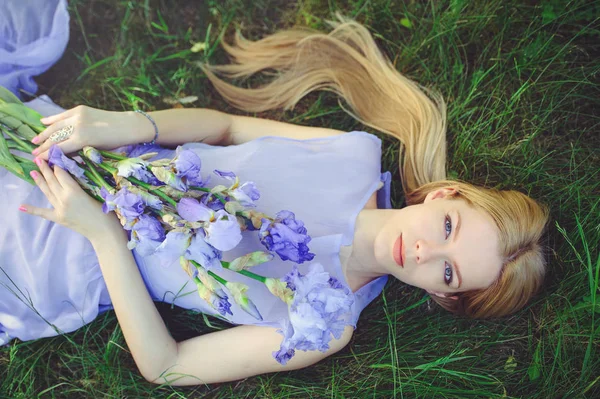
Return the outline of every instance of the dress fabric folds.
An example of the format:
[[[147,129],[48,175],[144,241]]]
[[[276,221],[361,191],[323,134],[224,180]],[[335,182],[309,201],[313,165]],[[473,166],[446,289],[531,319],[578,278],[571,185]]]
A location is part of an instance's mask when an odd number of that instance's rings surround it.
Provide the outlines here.
[[[19,88],[31,93],[37,93],[38,86],[32,77],[39,75],[47,70],[60,59],[64,52],[69,39],[69,23],[70,19],[66,0],[0,0],[0,84],[22,99]]]
[[[262,197],[256,201],[258,210],[273,216],[280,210],[291,210],[298,219],[303,221],[312,239],[308,245],[315,258],[298,266],[301,273],[305,273],[312,262],[320,262],[329,274],[347,285],[339,260],[340,246],[352,244],[356,218],[371,196],[376,192],[378,208],[390,208],[390,172],[381,173],[381,139],[360,130],[341,135],[318,139],[300,140],[268,136],[239,145],[223,147],[190,142],[180,147],[195,151],[202,160],[202,178],[211,177],[210,186],[229,182],[212,173],[214,169],[236,172],[241,182],[254,181]],[[28,340],[74,331],[112,307],[98,261],[89,241],[78,233],[48,221],[18,211],[19,205],[25,203],[40,207],[50,207],[42,191],[0,168],[0,344],[5,344],[13,338]],[[132,252],[152,299],[213,315],[218,314],[200,298],[193,283],[178,263],[164,264],[155,256],[141,256],[134,248]],[[231,300],[233,315],[225,319],[234,324],[251,324],[278,327],[287,317],[287,306],[269,292],[263,284],[224,269],[218,272],[226,279],[249,284],[248,295],[263,316],[263,321],[258,321],[243,311]],[[354,327],[362,310],[381,292],[387,280],[386,275],[369,283],[354,293],[351,322]],[[224,253],[223,260],[228,261],[255,250],[264,250],[255,231],[245,231],[241,242],[234,250]],[[282,277],[291,270],[293,263],[275,257],[273,261],[254,267],[255,273],[272,277]],[[46,116],[62,111],[46,95],[26,104]],[[177,150],[161,148],[156,158],[173,157]]]

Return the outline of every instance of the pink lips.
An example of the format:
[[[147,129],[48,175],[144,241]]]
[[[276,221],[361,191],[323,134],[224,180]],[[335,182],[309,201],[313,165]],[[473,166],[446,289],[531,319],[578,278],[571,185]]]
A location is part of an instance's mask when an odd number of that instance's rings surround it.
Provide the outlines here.
[[[393,252],[394,259],[399,266],[404,267],[404,263],[403,254],[404,250],[402,238],[402,234],[401,234],[396,241],[394,245]]]

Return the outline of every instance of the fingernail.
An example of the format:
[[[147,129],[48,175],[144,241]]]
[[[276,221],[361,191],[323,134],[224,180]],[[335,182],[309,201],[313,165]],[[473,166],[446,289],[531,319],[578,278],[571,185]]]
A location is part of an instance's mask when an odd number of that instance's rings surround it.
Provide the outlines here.
[[[19,209],[19,211],[26,212],[27,210],[24,206],[20,206]]]
[[[32,153],[33,155],[37,155],[39,151],[39,148],[37,148],[33,150]]]
[[[36,171],[31,171],[30,174],[31,177],[35,179],[39,176],[39,173]]]
[[[40,139],[39,136],[34,137],[31,141],[32,141],[32,143],[36,144],[38,143]]]
[[[38,167],[41,165],[41,159],[37,157],[33,159],[35,160],[34,161]]]

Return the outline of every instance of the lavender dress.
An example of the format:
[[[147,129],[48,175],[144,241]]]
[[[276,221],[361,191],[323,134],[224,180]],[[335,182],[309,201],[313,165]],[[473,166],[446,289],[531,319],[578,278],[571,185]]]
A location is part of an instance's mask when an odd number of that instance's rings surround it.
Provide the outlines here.
[[[262,195],[257,202],[258,210],[274,216],[279,210],[290,210],[305,224],[312,239],[308,246],[316,258],[299,266],[300,273],[306,273],[309,263],[318,262],[333,276],[345,283],[339,259],[340,246],[351,244],[356,217],[373,193],[377,192],[378,208],[390,208],[390,172],[381,173],[381,141],[375,136],[359,130],[339,136],[306,140],[297,140],[278,137],[264,137],[236,146],[220,147],[197,143],[184,144],[184,148],[195,150],[202,160],[202,176],[212,175],[210,184],[228,183],[211,172],[215,169],[235,171],[242,181],[254,181]],[[50,207],[41,191],[4,170],[0,172],[0,345],[14,338],[28,340],[70,332],[92,321],[98,314],[111,308],[111,303],[93,247],[84,237],[59,225],[19,212],[18,205],[25,203],[40,207]],[[199,296],[194,285],[178,263],[162,264],[155,256],[142,257],[134,249],[133,254],[152,298],[209,314],[216,314]],[[234,302],[231,309],[234,315],[226,319],[234,324],[251,324],[278,327],[287,316],[287,307],[282,301],[270,294],[263,284],[226,270],[219,273],[228,280],[239,281],[249,285],[248,295],[258,308],[264,319],[261,323],[244,312]],[[354,293],[351,323],[355,326],[360,313],[382,290],[387,280],[385,276],[371,282]],[[252,251],[264,249],[258,240],[256,232],[244,232],[242,242],[235,249],[224,254],[225,261]],[[280,278],[291,269],[293,263],[281,261],[276,255],[274,261],[252,268],[257,274]],[[60,109],[37,99],[28,105],[44,115],[58,113]],[[172,157],[175,150],[163,149],[158,157]]]
[[[46,71],[61,58],[69,40],[69,25],[70,17],[68,12],[66,0],[0,0],[0,84],[21,98],[20,88],[32,93],[37,92],[37,85],[33,77]]]

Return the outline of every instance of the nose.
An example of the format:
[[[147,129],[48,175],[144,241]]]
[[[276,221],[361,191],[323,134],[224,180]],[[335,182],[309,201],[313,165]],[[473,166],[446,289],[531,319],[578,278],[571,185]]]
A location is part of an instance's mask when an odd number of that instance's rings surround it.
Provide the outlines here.
[[[417,264],[425,263],[440,256],[443,248],[439,245],[432,242],[428,242],[424,240],[417,240],[415,244],[415,260]]]

